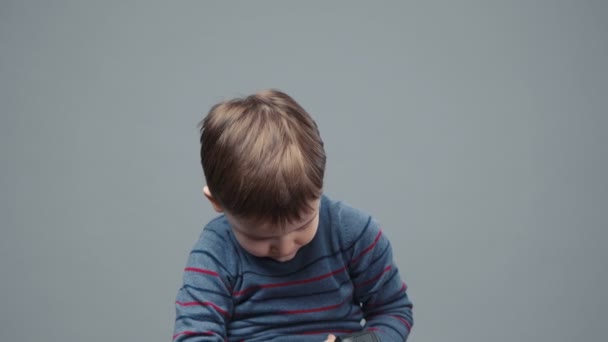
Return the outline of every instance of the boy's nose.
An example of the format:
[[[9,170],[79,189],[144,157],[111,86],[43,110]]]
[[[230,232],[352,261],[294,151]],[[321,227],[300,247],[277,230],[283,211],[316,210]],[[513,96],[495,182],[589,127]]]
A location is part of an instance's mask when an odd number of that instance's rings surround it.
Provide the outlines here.
[[[278,255],[282,256],[291,254],[293,249],[293,243],[289,241],[281,241],[274,244],[276,245],[271,246],[270,251],[273,255]]]

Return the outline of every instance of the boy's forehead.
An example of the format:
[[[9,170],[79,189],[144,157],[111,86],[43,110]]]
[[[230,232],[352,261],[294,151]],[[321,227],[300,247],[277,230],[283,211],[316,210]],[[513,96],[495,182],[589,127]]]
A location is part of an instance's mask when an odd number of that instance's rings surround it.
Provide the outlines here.
[[[249,219],[232,217],[231,221],[234,228],[249,235],[258,236],[267,236],[267,237],[280,235],[285,232],[297,229],[309,223],[317,214],[319,207],[319,199],[310,202],[310,209],[304,210],[302,212],[299,219],[290,220],[284,224],[273,223],[272,220],[266,220],[262,219],[254,220]]]

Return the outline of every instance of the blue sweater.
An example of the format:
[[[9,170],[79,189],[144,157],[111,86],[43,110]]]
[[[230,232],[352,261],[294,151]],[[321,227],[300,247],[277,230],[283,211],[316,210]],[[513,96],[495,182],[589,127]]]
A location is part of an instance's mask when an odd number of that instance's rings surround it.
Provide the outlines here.
[[[405,341],[413,324],[412,305],[407,296],[406,287],[393,260],[391,246],[378,225],[371,217],[351,207],[322,196],[318,231],[311,243],[301,248],[292,260],[281,263],[268,258],[255,257],[240,247],[223,215],[211,221],[205,228],[190,255],[184,273],[184,283],[177,295],[174,341],[324,341],[328,334],[341,335],[366,329],[374,331],[381,341]]]

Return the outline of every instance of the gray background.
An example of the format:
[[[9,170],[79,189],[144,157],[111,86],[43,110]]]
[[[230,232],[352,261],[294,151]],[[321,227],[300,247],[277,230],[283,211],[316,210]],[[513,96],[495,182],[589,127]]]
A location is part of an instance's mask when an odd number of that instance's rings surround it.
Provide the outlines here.
[[[395,254],[415,304],[416,327],[410,341],[548,341],[604,341],[607,317],[608,165],[608,5],[601,1],[354,2],[350,1],[135,2],[4,1],[0,1],[0,220],[0,341],[170,341],[174,317],[174,300],[188,253],[206,221],[215,215],[200,193],[203,183],[198,158],[197,124],[214,102],[273,86],[291,94],[317,119],[328,150],[326,193],[376,215],[395,246]]]

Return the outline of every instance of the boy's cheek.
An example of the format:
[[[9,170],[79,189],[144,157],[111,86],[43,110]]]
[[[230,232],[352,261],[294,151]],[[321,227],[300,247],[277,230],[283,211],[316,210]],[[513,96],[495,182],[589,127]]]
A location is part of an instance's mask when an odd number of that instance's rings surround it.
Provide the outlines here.
[[[258,257],[262,257],[266,256],[269,247],[264,243],[262,242],[258,243],[252,242],[242,241],[239,239],[237,239],[241,247],[251,254]]]

